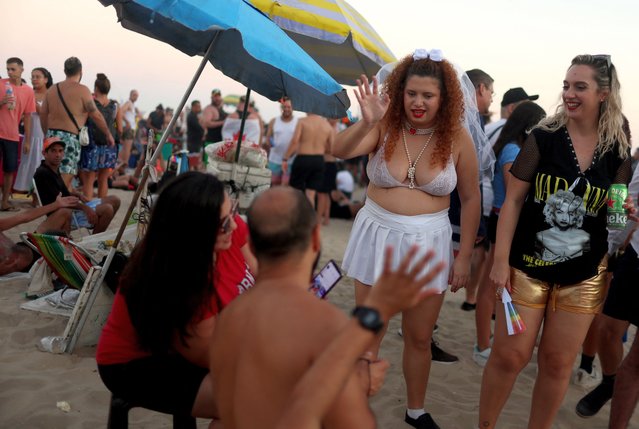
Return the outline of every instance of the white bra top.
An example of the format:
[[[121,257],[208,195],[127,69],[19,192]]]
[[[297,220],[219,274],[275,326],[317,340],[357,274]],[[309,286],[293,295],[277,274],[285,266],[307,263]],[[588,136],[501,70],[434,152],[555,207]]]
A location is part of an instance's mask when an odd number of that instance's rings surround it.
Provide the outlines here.
[[[367,174],[371,183],[380,188],[405,187],[409,187],[409,180],[400,181],[389,173],[384,157],[385,147],[388,135],[387,133],[382,144],[382,145],[369,161],[367,165]],[[434,196],[445,196],[450,194],[456,186],[457,182],[457,176],[452,157],[452,154],[444,169],[432,180],[428,184],[416,185],[415,189],[417,189]]]

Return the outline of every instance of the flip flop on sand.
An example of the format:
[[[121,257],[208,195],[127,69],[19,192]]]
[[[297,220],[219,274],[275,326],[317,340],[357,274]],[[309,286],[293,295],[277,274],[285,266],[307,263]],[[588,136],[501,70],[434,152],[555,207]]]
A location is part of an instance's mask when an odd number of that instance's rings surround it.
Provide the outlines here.
[[[13,206],[6,206],[8,207],[4,207],[0,208],[0,211],[5,212],[15,212],[21,210],[17,207]]]

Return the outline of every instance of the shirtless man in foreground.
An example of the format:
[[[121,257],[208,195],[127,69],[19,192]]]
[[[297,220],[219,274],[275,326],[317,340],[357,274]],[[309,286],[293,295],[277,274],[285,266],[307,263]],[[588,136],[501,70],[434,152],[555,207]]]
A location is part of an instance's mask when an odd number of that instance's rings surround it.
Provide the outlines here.
[[[71,181],[77,173],[81,147],[79,141],[79,131],[86,123],[89,117],[94,121],[97,126],[105,135],[109,146],[113,146],[115,142],[102,115],[97,109],[91,91],[85,85],[79,84],[82,77],[82,65],[79,59],[75,57],[69,57],[64,64],[64,71],[66,79],[49,88],[40,111],[41,126],[46,137],[59,137],[65,144],[65,155],[60,167],[60,172],[66,186],[71,189]],[[75,124],[64,107],[59,95],[59,91],[75,120]]]
[[[289,396],[289,403],[284,413],[275,429],[321,429],[323,419],[338,395],[357,361],[369,357],[364,352],[375,339],[375,333],[356,318],[352,318],[345,326],[336,338],[329,343],[322,354],[316,359]],[[417,304],[424,299],[436,293],[432,288],[424,291],[424,286],[430,283],[445,266],[441,263],[423,277],[417,279],[418,269],[409,270],[418,247],[414,247],[400,265],[396,271],[391,271],[392,250],[389,246],[386,250],[384,269],[380,278],[364,302],[364,306],[378,310],[383,320],[388,321],[394,315]],[[419,260],[415,267],[420,267]],[[430,256],[421,260],[426,261]]]
[[[348,325],[348,319],[342,311],[308,291],[312,272],[320,252],[320,229],[313,209],[302,193],[289,187],[276,187],[268,190],[255,199],[248,213],[251,249],[256,255],[260,269],[256,281],[256,286],[226,308],[217,321],[211,348],[211,370],[220,418],[226,429],[273,427],[290,405],[290,396],[299,380],[332,341]],[[323,428],[375,428],[375,419],[368,405],[368,395],[378,390],[388,363],[384,361],[370,362],[361,360],[351,366],[340,392],[322,420]],[[380,281],[420,289],[443,267],[438,266],[424,278],[415,281],[416,274],[433,255],[429,254],[407,273],[408,262],[392,273],[388,262]],[[377,333],[396,310],[397,302],[383,306],[373,299],[370,303],[376,309],[360,307],[357,320],[364,328]]]
[[[324,118],[315,114],[308,114],[308,116],[299,120],[289,147],[282,160],[282,169],[284,174],[288,174],[288,160],[293,154],[298,153],[290,173],[290,186],[304,191],[314,207],[316,192],[321,189],[324,181],[324,155],[330,155],[334,137],[333,129],[329,122]]]
[[[310,278],[320,252],[320,230],[314,210],[300,191],[287,187],[275,187],[266,191],[255,199],[248,213],[251,249],[257,257],[260,268],[255,287],[224,309],[217,322],[211,346],[211,370],[220,418],[226,429],[239,429],[261,427],[274,427],[290,405],[290,396],[300,379],[327,347],[348,325],[348,319],[341,310],[309,293]],[[388,363],[384,361],[368,362],[360,360],[345,373],[340,360],[340,370],[345,379],[338,395],[322,419],[322,428],[375,428],[375,419],[368,405],[368,396],[379,390]],[[397,311],[396,307],[413,305],[428,293],[422,293],[411,299],[393,297],[394,302],[381,305],[377,294],[367,303],[376,308],[361,307],[356,318],[364,329],[378,333],[386,321]],[[414,252],[397,271],[391,272],[388,260],[380,282],[384,283],[382,291],[401,284],[408,288],[420,289],[442,269],[441,263],[419,281],[415,278],[433,254],[417,262],[412,270],[408,271]],[[334,393],[321,392],[322,401]],[[372,340],[373,336],[363,338],[364,343]]]

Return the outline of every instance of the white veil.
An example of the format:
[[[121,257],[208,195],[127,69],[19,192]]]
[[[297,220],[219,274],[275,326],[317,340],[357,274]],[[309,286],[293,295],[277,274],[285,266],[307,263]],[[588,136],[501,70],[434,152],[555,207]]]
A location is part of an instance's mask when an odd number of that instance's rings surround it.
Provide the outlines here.
[[[477,108],[475,87],[464,71],[457,65],[449,61],[453,66],[459,79],[464,101],[464,111],[462,120],[465,128],[473,139],[478,160],[480,179],[486,175],[492,180],[494,170],[495,156],[490,143],[481,125],[480,115]],[[444,58],[441,50],[435,49],[429,51],[424,49],[416,49],[413,56],[416,60],[430,57],[434,61],[440,61]],[[394,62],[385,65],[380,69],[376,75],[380,87],[383,87],[385,81],[398,63]]]

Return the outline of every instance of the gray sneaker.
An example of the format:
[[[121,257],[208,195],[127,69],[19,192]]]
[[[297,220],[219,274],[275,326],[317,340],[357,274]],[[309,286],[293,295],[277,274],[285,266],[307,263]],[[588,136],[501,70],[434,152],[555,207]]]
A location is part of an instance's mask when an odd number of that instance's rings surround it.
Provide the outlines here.
[[[484,351],[479,351],[478,347],[479,346],[475,345],[473,351],[473,359],[477,365],[478,365],[483,368],[486,364],[490,355],[491,351],[491,347],[489,347],[483,350]]]
[[[574,373],[572,381],[575,385],[583,387],[587,389],[591,389],[598,385],[602,380],[602,376],[601,372],[597,367],[593,365],[591,374],[585,370],[579,367],[575,373]]]

